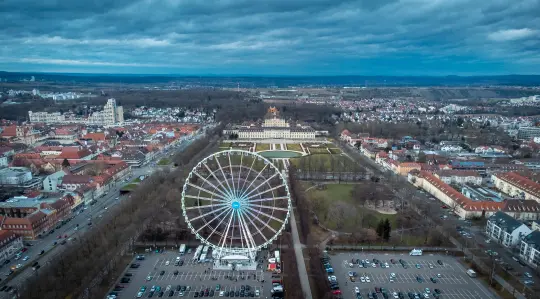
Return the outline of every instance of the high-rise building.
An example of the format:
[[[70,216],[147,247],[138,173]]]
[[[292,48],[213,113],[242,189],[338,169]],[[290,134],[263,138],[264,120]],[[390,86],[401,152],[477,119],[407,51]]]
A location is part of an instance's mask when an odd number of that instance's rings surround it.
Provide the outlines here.
[[[111,98],[107,102],[104,107],[103,111],[95,112],[89,117],[88,122],[91,124],[103,125],[104,126],[119,124],[124,122],[123,109],[122,105],[117,107],[116,100]]]

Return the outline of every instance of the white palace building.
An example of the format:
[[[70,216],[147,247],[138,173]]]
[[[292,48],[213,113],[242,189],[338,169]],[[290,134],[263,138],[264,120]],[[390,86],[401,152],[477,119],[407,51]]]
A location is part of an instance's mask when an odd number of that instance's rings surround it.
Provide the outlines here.
[[[278,109],[274,107],[270,107],[262,124],[254,124],[232,125],[226,128],[223,132],[224,135],[237,134],[239,139],[293,139],[314,140],[317,132],[309,126],[290,123],[284,119],[279,117],[279,113]]]

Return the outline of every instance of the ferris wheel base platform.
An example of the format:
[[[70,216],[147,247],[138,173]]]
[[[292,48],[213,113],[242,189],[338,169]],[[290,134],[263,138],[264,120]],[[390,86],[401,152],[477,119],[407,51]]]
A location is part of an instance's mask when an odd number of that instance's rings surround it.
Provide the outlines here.
[[[226,270],[231,271],[229,270],[246,271],[255,271],[258,267],[258,263],[254,261],[250,261],[248,257],[242,256],[227,256],[217,260],[214,260],[213,267],[214,270]]]

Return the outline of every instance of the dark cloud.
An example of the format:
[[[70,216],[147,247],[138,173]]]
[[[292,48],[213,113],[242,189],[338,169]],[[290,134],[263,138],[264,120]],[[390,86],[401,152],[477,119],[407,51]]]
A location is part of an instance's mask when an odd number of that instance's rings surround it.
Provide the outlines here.
[[[540,0],[506,1],[447,0],[383,0],[379,1],[355,0],[224,0],[220,1],[202,0],[135,0],[83,1],[61,0],[5,0],[0,2],[0,69],[56,71],[69,69],[75,71],[190,73],[230,73],[337,74],[405,74],[488,73],[532,73],[538,70],[540,58]],[[460,70],[458,66],[467,64]]]

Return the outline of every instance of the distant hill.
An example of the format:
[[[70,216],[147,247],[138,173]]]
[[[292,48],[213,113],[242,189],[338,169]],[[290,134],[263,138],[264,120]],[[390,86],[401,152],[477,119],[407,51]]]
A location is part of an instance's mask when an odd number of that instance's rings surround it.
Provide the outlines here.
[[[147,75],[88,74],[62,73],[30,73],[4,72],[0,71],[0,78],[9,82],[19,82],[23,80],[29,80],[32,75],[36,80],[66,84],[89,84],[110,83],[133,84],[161,84],[174,83],[180,86],[201,86],[224,87],[236,87],[239,83],[242,88],[271,87],[333,87],[410,87],[447,86],[449,87],[464,86],[472,87],[489,86],[540,86],[540,75],[515,75],[493,76],[443,76],[439,77],[421,76],[402,77],[392,76],[211,76]]]

